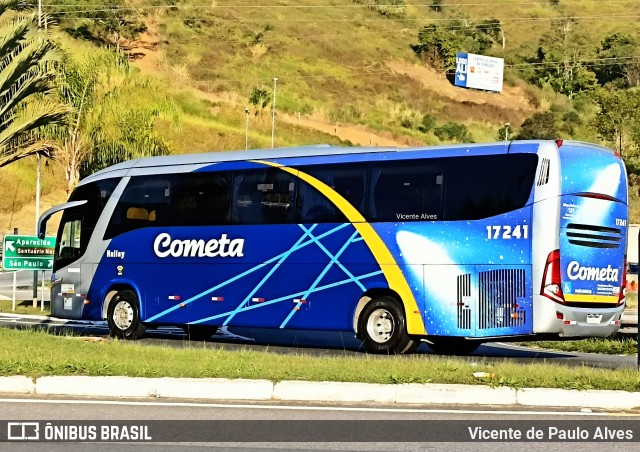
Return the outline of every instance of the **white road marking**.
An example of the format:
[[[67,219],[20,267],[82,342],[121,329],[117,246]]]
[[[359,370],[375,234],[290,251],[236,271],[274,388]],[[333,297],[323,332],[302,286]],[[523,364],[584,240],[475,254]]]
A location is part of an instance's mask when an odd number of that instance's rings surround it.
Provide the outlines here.
[[[308,406],[297,406],[258,404],[232,404],[185,402],[126,401],[122,400],[92,400],[88,399],[76,400],[11,399],[13,398],[0,399],[0,403],[49,404],[57,404],[80,405],[87,404],[106,405],[143,406],[213,408],[232,408],[276,410],[313,411],[379,412],[390,413],[420,413],[459,414],[490,414],[513,415],[558,416],[586,416],[640,417],[640,413],[619,413],[568,411],[535,411],[513,410],[492,410],[470,409],[459,410],[453,409],[396,408],[364,407]]]

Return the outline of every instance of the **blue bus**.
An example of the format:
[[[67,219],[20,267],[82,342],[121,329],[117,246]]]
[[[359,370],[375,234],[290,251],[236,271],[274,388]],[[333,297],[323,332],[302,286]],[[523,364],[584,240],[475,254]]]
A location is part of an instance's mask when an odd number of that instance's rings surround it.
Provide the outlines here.
[[[626,244],[628,217],[627,178],[623,160],[611,150],[594,144],[564,141],[517,141],[410,148],[312,146],[143,158],[114,165],[82,180],[66,203],[47,210],[40,219],[39,232],[44,237],[47,219],[56,212],[63,211],[57,235],[51,303],[52,315],[68,319],[107,320],[112,337],[138,339],[148,327],[171,325],[183,327],[192,338],[206,338],[222,327],[353,331],[368,352],[401,354],[414,351],[422,340],[438,353],[469,353],[488,340],[522,340],[542,335],[557,337],[608,336],[618,331],[625,304]]]

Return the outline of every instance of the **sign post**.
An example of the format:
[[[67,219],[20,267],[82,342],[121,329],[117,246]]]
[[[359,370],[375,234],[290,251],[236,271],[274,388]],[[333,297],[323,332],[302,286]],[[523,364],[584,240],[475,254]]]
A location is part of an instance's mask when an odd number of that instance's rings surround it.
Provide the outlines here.
[[[4,270],[32,270],[32,271],[53,269],[53,257],[56,239],[53,237],[46,237],[42,240],[36,236],[4,235],[3,248],[2,263]]]
[[[36,274],[38,270],[42,270],[44,275],[44,271],[53,268],[53,258],[56,240],[53,236],[42,239],[36,236],[10,235],[4,236],[2,252],[2,265],[5,270],[13,270],[13,286],[12,311],[16,310],[16,287],[17,271],[31,270]],[[43,299],[41,308],[44,309],[44,297]],[[43,275],[43,295],[44,293],[44,277]],[[37,294],[37,287],[34,288]]]

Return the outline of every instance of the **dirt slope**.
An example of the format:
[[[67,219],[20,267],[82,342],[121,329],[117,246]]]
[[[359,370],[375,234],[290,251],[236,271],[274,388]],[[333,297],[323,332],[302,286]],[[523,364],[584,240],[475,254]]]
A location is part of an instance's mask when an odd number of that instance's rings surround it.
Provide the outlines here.
[[[421,82],[426,88],[454,101],[461,102],[465,101],[477,104],[490,104],[500,108],[526,112],[533,112],[534,108],[529,104],[522,88],[518,87],[504,86],[502,93],[493,93],[469,89],[459,88],[451,84],[447,79],[444,74],[428,67],[416,65],[400,61],[386,62],[387,67],[391,70],[397,73],[407,75],[413,79]]]

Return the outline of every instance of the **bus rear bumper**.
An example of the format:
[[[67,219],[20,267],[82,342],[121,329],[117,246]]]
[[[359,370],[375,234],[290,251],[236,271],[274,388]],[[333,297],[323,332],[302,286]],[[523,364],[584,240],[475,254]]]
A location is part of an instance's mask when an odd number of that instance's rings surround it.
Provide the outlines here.
[[[545,334],[558,335],[564,337],[605,337],[617,333],[621,326],[621,319],[625,308],[625,304],[618,306],[614,305],[610,307],[596,306],[577,307],[560,304],[539,295],[534,295],[533,334]]]
[[[618,307],[611,309],[597,309],[562,307],[559,306],[556,310],[556,319],[560,326],[560,336],[565,337],[606,337],[611,335],[617,333],[621,326],[621,318],[624,311],[624,306]],[[562,319],[558,318],[562,315]]]

